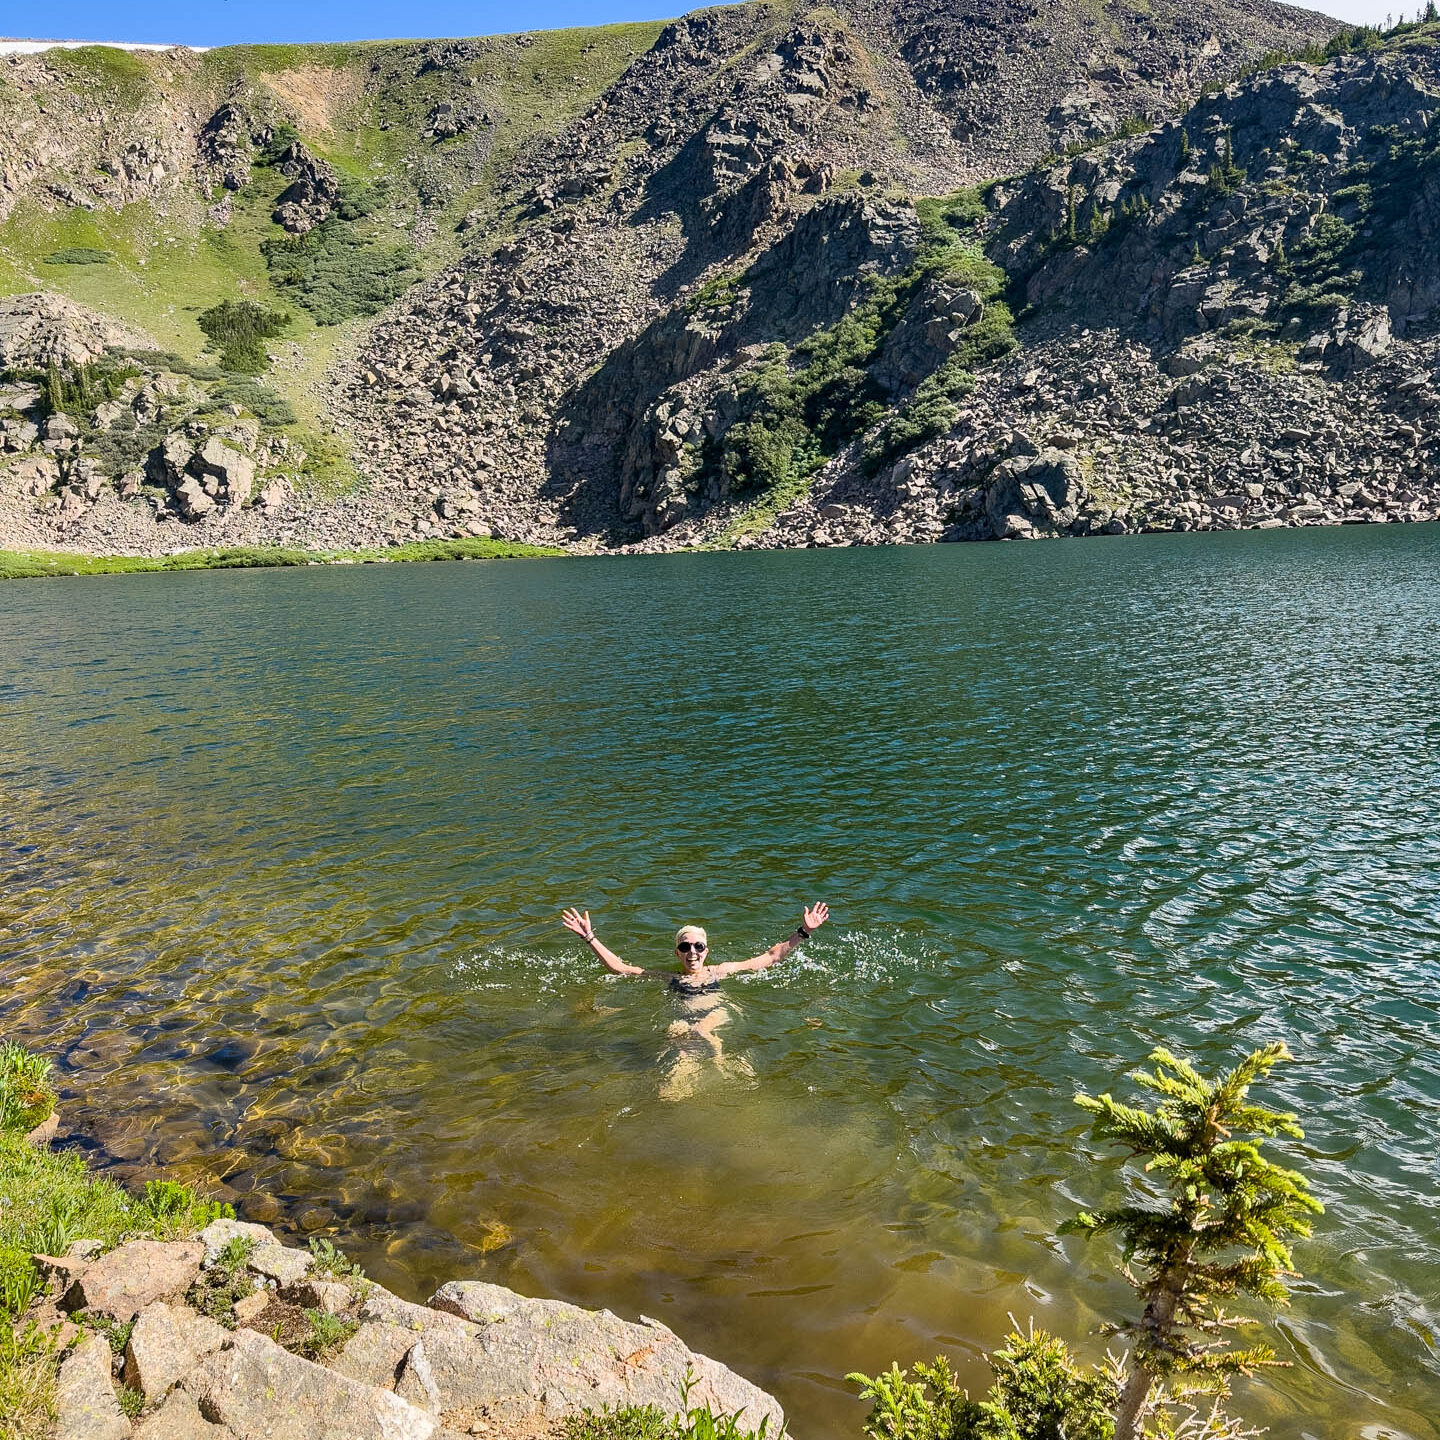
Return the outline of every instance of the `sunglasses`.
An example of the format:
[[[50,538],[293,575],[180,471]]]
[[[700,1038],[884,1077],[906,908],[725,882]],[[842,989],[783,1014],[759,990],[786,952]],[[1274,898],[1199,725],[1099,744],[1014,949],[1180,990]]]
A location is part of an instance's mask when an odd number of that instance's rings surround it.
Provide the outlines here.
[[[704,953],[708,947],[706,943],[702,942],[694,942],[682,941],[677,944],[676,948],[678,953]]]

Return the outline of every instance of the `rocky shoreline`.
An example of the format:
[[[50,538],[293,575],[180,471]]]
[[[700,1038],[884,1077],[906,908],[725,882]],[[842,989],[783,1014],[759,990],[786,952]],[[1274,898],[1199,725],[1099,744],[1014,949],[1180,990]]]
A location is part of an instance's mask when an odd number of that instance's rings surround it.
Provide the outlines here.
[[[448,1282],[424,1305],[408,1303],[361,1276],[327,1243],[305,1251],[285,1246],[263,1225],[221,1218],[187,1240],[133,1239],[102,1255],[95,1241],[78,1240],[61,1256],[35,1256],[51,1292],[24,1317],[53,1333],[58,1348],[70,1350],[59,1366],[56,1440],[280,1440],[342,1435],[348,1440],[457,1440],[460,1436],[563,1437],[570,1419],[596,1410],[652,1406],[672,1416],[708,1406],[715,1414],[742,1415],[745,1428],[783,1429],[784,1415],[773,1398],[717,1362],[694,1352],[657,1320],[631,1321],[475,1281]]]

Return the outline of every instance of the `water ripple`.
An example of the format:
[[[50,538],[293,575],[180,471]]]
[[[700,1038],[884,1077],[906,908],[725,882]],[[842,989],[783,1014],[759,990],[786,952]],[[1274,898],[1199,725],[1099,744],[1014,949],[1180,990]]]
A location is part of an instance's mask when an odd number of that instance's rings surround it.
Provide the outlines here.
[[[149,576],[4,587],[0,599],[0,1011],[4,1028],[57,1056],[68,1119],[119,1173],[204,1175],[254,1214],[328,1206],[374,1274],[412,1295],[451,1275],[481,1276],[665,1321],[781,1393],[803,1435],[854,1433],[860,1412],[839,1377],[945,1349],[972,1386],[1013,1311],[1099,1352],[1092,1330],[1130,1302],[1103,1249],[1055,1234],[1067,1213],[1116,1193],[1114,1163],[1090,1154],[1073,1090],[1111,1088],[1161,1040],[1215,1066],[1280,1037],[1300,1056],[1274,1091],[1307,1118],[1295,1153],[1327,1205],[1277,1341],[1294,1366],[1244,1390],[1240,1407],[1279,1437],[1433,1437],[1440,1408],[1440,1207],[1434,1137],[1440,1127],[1439,707],[1440,535],[1432,526],[1161,538],[1101,544]],[[562,905],[586,904],[622,956],[661,965],[678,923],[703,919],[722,959],[758,952],[822,895],[836,916],[787,967],[728,986],[727,1071],[702,1071],[685,1105],[662,1098],[678,1002],[661,988],[606,978],[555,925]]]

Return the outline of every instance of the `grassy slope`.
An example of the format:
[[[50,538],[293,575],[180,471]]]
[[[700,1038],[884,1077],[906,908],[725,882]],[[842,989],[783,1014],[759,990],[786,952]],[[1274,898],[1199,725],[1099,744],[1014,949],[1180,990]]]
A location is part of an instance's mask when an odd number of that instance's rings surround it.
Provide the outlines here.
[[[499,541],[470,539],[418,541],[390,548],[322,551],[266,546],[199,549],[158,557],[130,556],[98,556],[62,551],[0,551],[0,580],[169,571],[244,568],[271,568],[315,564],[414,562],[544,557],[564,554],[561,550]]]
[[[657,36],[659,22],[536,33],[527,49],[503,40],[488,46],[465,70],[477,83],[460,91],[448,71],[416,75],[407,44],[235,46],[206,53],[197,63],[172,68],[159,58],[96,50],[72,51],[56,59],[57,82],[122,116],[160,93],[205,115],[236,84],[273,99],[292,116],[306,144],[351,180],[396,182],[390,207],[373,224],[377,233],[397,240],[418,232],[421,270],[432,275],[459,254],[456,221],[472,208],[495,213],[492,190],[496,177],[531,141],[555,133],[582,113]],[[135,203],[121,211],[50,207],[30,197],[0,226],[0,295],[47,288],[147,330],[163,348],[194,360],[207,344],[195,320],[199,312],[225,299],[248,298],[290,310],[295,321],[280,347],[298,346],[298,359],[273,368],[266,380],[292,403],[306,426],[320,424],[313,384],[365,321],[322,327],[272,287],[260,245],[281,232],[269,216],[284,181],[271,171],[257,170],[223,229],[209,221],[192,186],[176,204]],[[420,138],[434,103],[461,93],[495,116],[492,149],[484,165],[467,164],[459,153],[466,139],[431,142]],[[44,257],[75,246],[108,251],[109,264],[49,265]],[[425,173],[440,176],[443,199],[426,213],[416,189]]]

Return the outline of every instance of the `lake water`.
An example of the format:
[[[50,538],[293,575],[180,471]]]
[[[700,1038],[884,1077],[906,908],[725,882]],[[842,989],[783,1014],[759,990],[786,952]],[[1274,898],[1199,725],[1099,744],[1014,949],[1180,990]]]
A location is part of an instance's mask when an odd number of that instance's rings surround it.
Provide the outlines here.
[[[856,1434],[863,1411],[842,1375],[947,1352],[974,1386],[1013,1312],[1100,1354],[1095,1327],[1131,1304],[1108,1243],[1055,1238],[1068,1214],[1116,1193],[1118,1164],[1092,1151],[1073,1091],[1112,1088],[1161,1041],[1213,1069],[1276,1037],[1299,1057],[1263,1095],[1305,1112],[1306,1142],[1286,1145],[1329,1209],[1297,1257],[1306,1276],[1271,1336],[1293,1368],[1244,1387],[1235,1407],[1283,1440],[1440,1434],[1440,1186],[1440,528],[1386,528],[1137,538],[1104,542],[188,574],[16,583],[0,588],[0,1027],[57,1058],[69,1128],[124,1175],[210,1176],[254,1215],[279,1196],[288,1222],[333,1227],[376,1278],[412,1297],[459,1275],[656,1318],[781,1396],[800,1440]],[[679,922],[707,924],[717,960],[750,955],[793,930],[802,901],[825,898],[834,918],[786,967],[728,985],[727,1065],[674,1075],[676,999],[654,984],[609,979],[557,922],[565,904],[588,906],[605,941],[631,961],[665,965]]]

